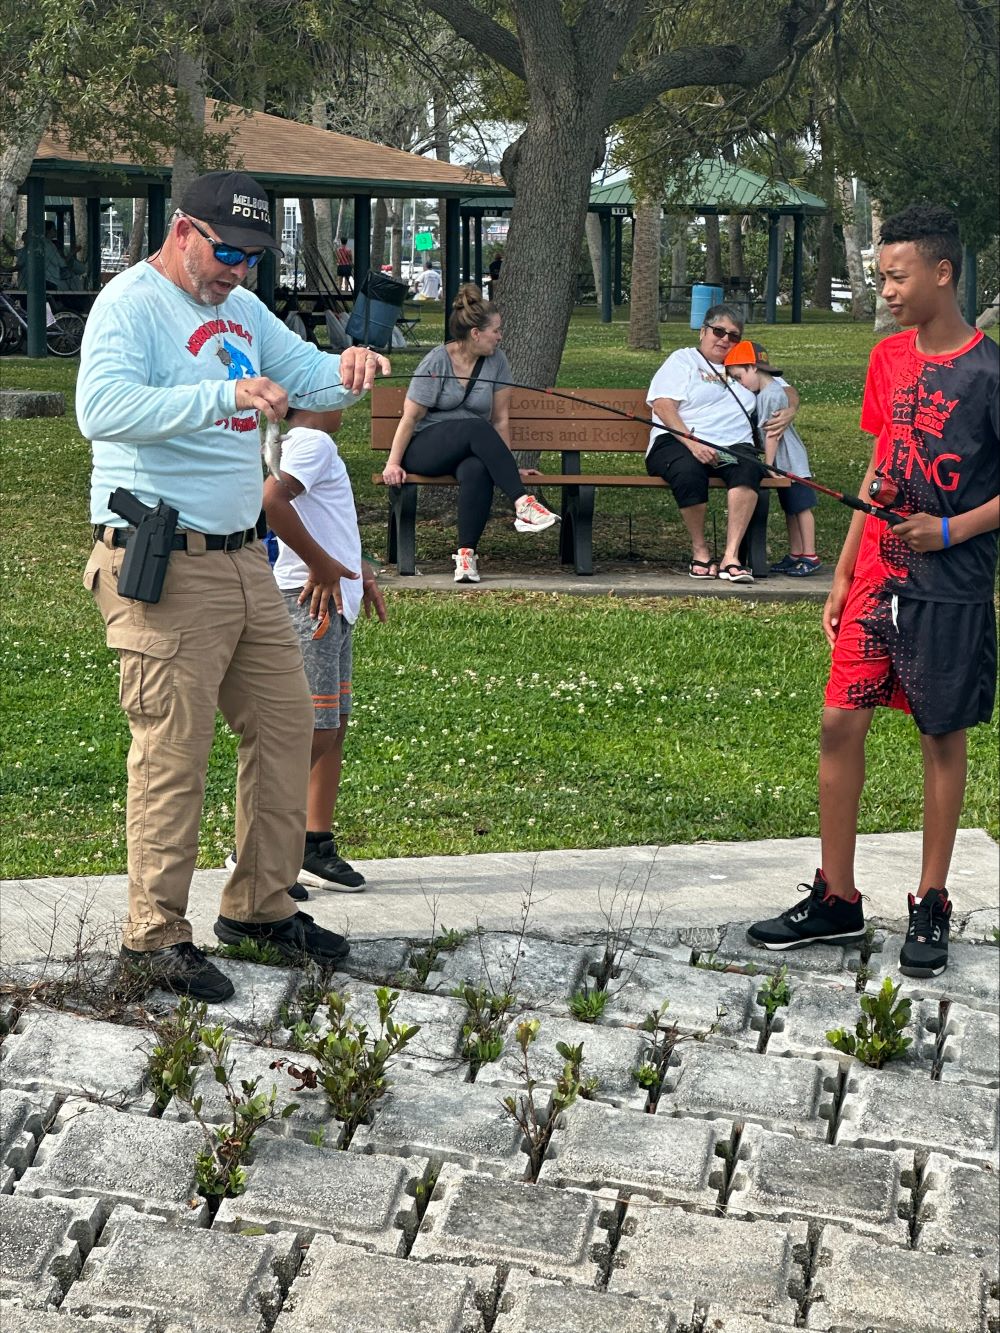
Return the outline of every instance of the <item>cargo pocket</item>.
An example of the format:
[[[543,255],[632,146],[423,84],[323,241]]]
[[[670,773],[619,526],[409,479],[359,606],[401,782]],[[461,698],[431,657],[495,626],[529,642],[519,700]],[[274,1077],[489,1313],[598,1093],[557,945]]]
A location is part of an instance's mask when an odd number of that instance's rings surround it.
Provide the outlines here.
[[[100,559],[92,555],[85,569],[83,576],[83,587],[93,594],[95,592],[99,577],[100,571]]]
[[[151,719],[162,718],[169,712],[174,690],[174,660],[180,644],[180,634],[133,627],[109,627],[107,631],[107,646],[118,651],[120,660],[120,704],[127,715]]]

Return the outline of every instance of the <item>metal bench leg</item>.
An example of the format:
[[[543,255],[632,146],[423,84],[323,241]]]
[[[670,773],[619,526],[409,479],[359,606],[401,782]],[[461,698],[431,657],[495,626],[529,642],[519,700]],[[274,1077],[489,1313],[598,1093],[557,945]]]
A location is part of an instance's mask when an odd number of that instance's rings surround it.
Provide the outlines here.
[[[742,564],[750,569],[755,578],[768,578],[769,568],[766,544],[770,497],[770,489],[762,489],[759,493],[757,503],[740,548],[740,559]]]
[[[560,559],[563,564],[573,563],[576,575],[593,575],[592,544],[592,534],[595,492],[595,486],[566,487],[564,492],[562,512],[562,524],[560,536]]]
[[[415,562],[415,525],[417,506],[417,486],[405,483],[402,487],[390,487],[389,542],[388,560],[396,563],[398,575],[414,575],[416,571]]]

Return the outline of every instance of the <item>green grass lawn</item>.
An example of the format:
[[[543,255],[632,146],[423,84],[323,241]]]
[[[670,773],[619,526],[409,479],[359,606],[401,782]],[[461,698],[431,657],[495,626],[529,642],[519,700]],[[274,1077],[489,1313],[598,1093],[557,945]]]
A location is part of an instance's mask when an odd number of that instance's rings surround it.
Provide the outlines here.
[[[410,593],[390,598],[390,624],[360,626],[356,642],[355,713],[338,821],[344,850],[360,857],[805,835],[816,833],[815,774],[818,720],[827,656],[816,607],[482,593],[472,597]],[[2,873],[9,876],[123,871],[126,725],[117,707],[117,664],[104,646],[102,625],[80,581],[88,547],[89,451],[71,416],[5,424],[2,573],[5,832]],[[871,332],[830,320],[766,330],[768,350],[803,393],[802,428],[817,475],[838,485],[857,485],[868,449],[855,424]],[[884,712],[873,729],[861,828],[871,831],[920,827],[921,771],[916,731],[906,718]],[[594,537],[597,561],[626,559],[630,551],[658,561],[684,558],[678,522],[661,496],[610,496]],[[559,383],[581,387],[645,384],[662,357],[626,351],[624,322],[601,327],[591,314],[575,318]],[[211,765],[202,835],[201,865],[219,865],[233,841],[234,743],[221,726]],[[384,554],[384,497],[372,486],[367,407],[348,412],[340,442],[354,478],[367,546]],[[997,724],[972,732],[969,791],[962,823],[998,831]],[[3,387],[57,388],[72,394],[76,363],[3,360]],[[485,542],[497,563],[554,564],[555,541],[517,539],[507,522],[495,521]],[[846,524],[846,510],[820,504],[821,550],[833,556]],[[428,558],[453,550],[454,534],[444,521],[420,527],[420,550]],[[682,325],[664,326],[665,352],[690,340]],[[795,865],[788,876],[806,877],[812,867]],[[403,371],[414,366],[413,356],[395,359]]]

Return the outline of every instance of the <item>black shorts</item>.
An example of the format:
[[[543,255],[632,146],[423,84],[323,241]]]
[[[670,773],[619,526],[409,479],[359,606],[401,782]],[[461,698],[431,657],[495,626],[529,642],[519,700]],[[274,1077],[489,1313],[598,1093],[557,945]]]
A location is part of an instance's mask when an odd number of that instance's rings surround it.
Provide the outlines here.
[[[336,270],[338,276],[343,277],[350,277],[352,273],[352,264],[338,264]]]
[[[980,603],[934,602],[894,595],[890,589],[855,580],[844,607],[833,654],[825,701],[830,708],[861,709],[888,706],[911,712],[921,734],[943,735],[989,721],[993,713],[997,672],[996,617],[992,601]]]
[[[648,474],[663,477],[671,489],[680,509],[707,503],[710,476],[719,476],[728,489],[744,486],[758,493],[763,472],[756,462],[741,458],[734,464],[718,467],[711,467],[698,461],[685,444],[672,434],[665,432],[658,435],[645,461]]]
[[[817,493],[800,482],[792,482],[790,486],[778,488],[776,492],[782,509],[787,516],[795,516],[817,506]]]

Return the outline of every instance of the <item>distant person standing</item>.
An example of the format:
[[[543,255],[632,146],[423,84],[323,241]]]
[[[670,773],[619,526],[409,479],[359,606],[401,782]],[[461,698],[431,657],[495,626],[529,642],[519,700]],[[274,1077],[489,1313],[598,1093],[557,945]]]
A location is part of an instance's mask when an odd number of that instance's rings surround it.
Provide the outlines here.
[[[496,300],[496,291],[499,280],[503,262],[503,254],[502,249],[498,249],[490,263],[488,269],[489,280],[490,284],[489,293],[489,299],[491,302]]]
[[[341,235],[336,253],[336,271],[338,292],[345,293],[351,289],[353,272],[353,255],[349,247],[347,237]]]
[[[430,260],[426,260],[418,281],[415,300],[422,301],[437,300],[440,296],[442,283],[440,272],[434,269]]]

